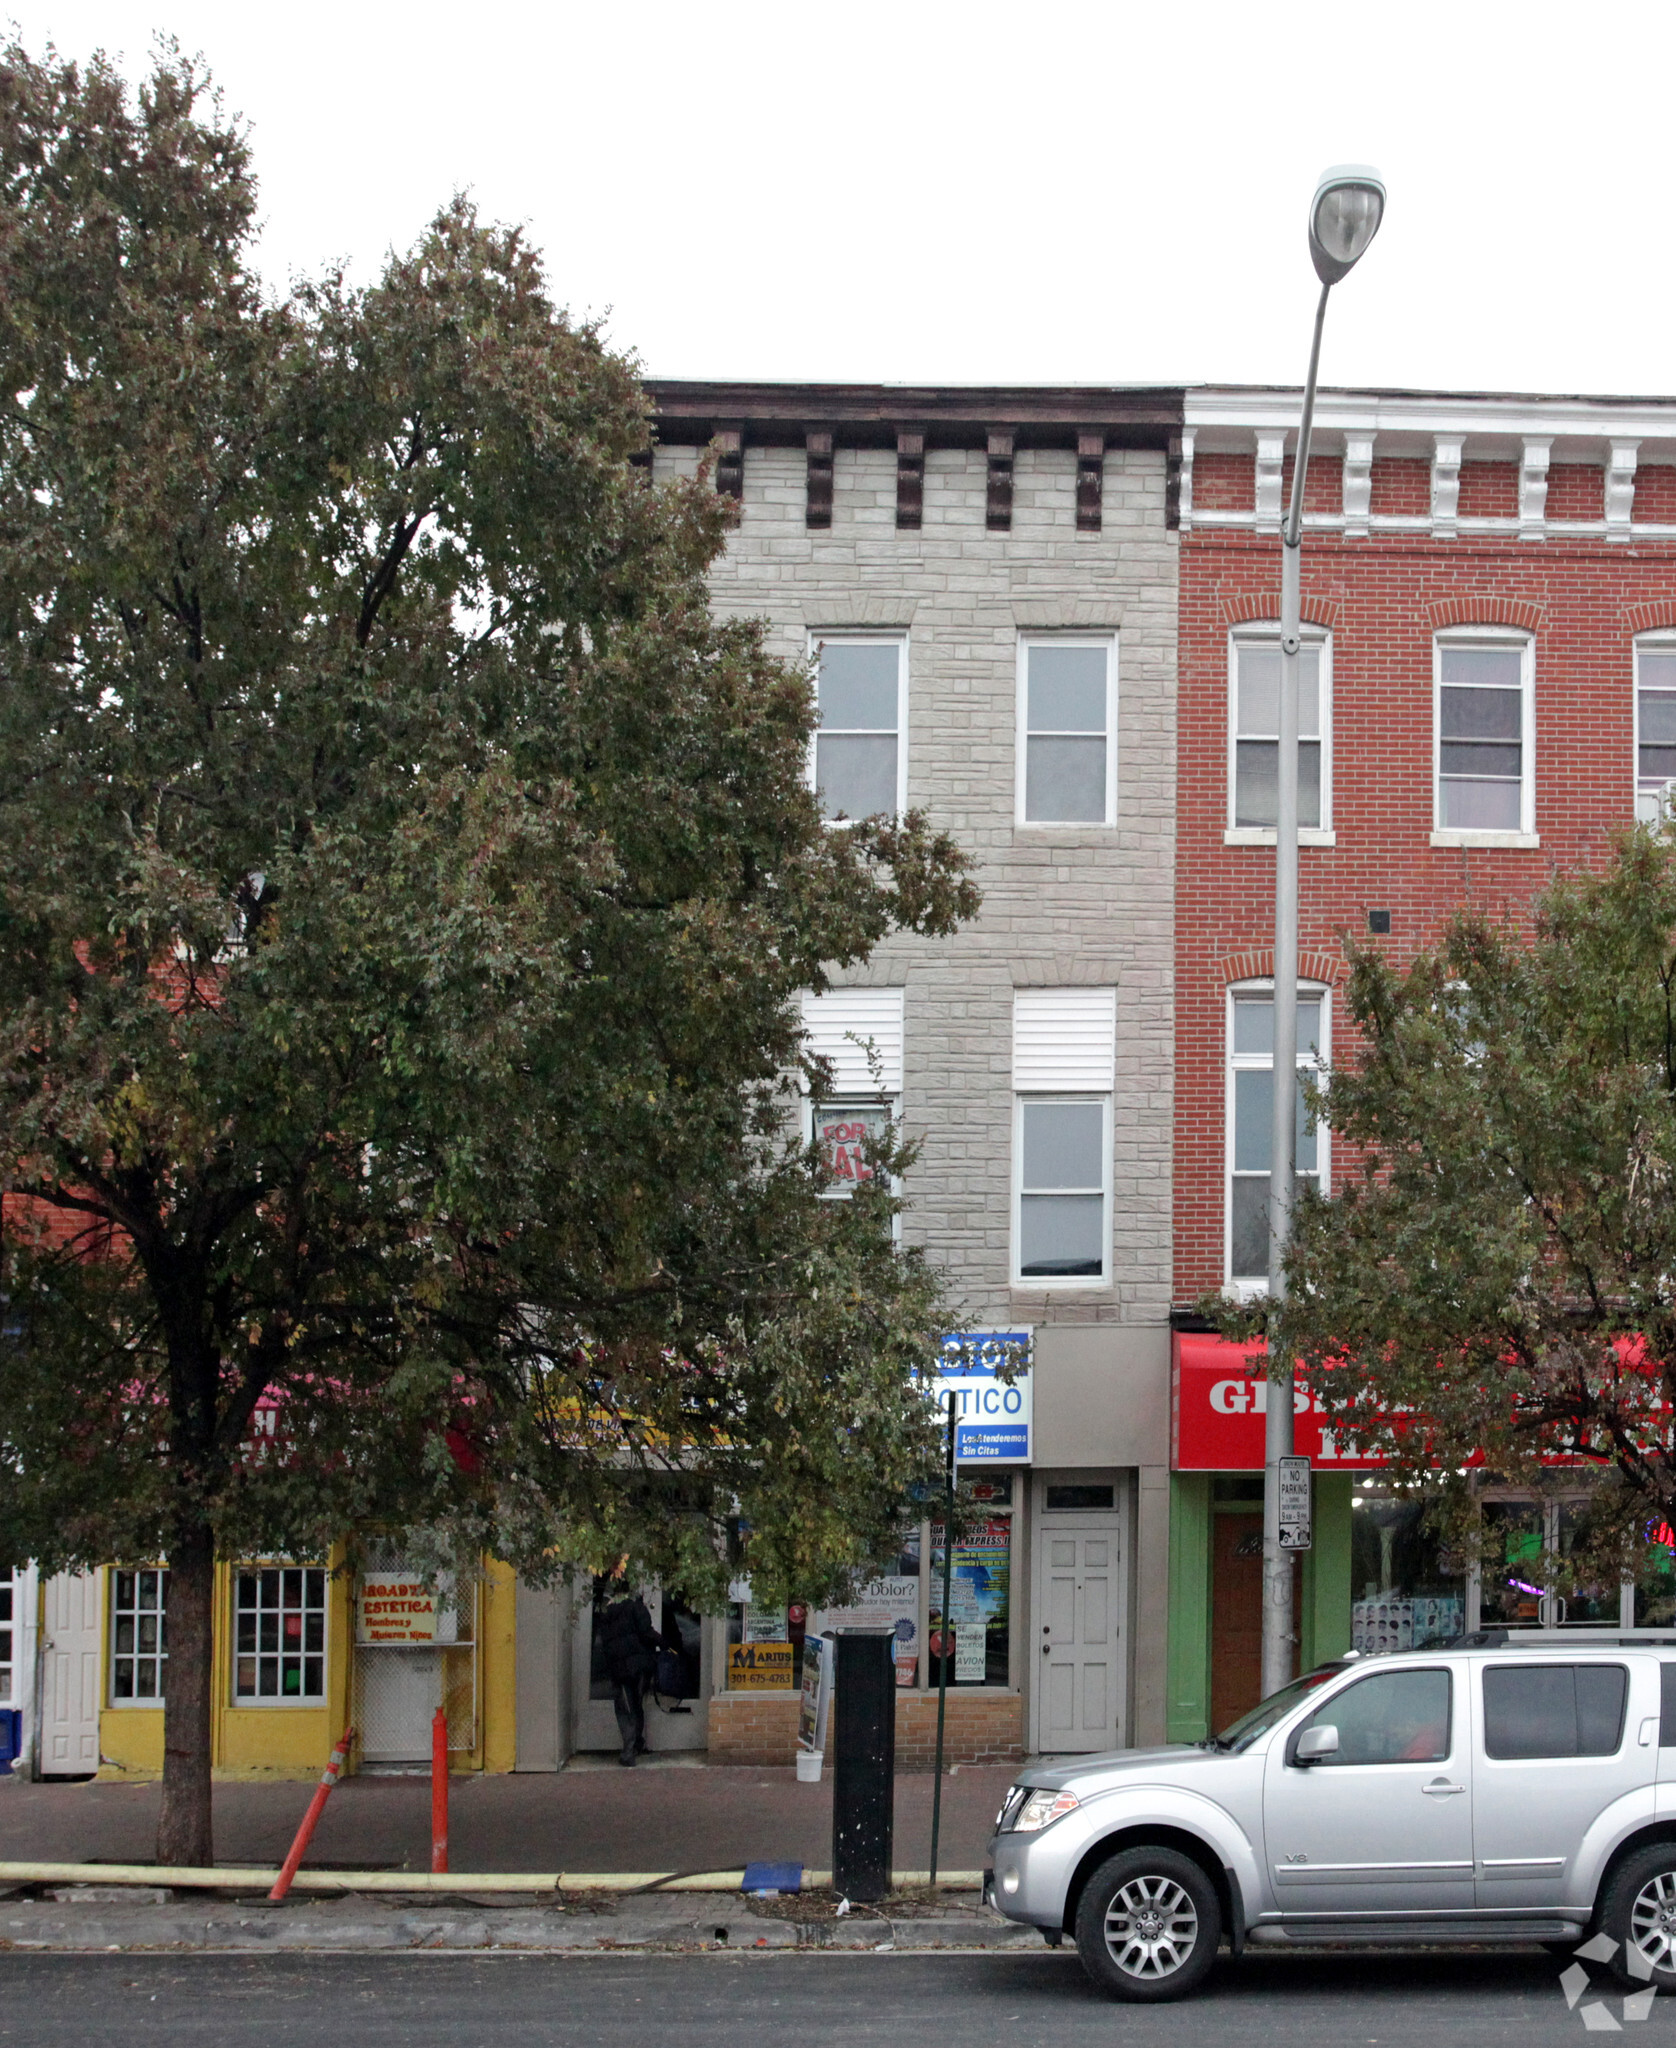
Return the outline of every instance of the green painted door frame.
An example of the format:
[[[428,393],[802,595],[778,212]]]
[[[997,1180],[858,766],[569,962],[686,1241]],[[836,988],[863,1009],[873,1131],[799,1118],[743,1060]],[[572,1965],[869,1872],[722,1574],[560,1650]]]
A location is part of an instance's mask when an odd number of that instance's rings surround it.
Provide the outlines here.
[[[1172,1742],[1197,1742],[1208,1736],[1211,1669],[1211,1572],[1215,1474],[1177,1471],[1171,1478],[1166,1736]],[[1300,1669],[1344,1655],[1350,1644],[1351,1600],[1351,1473],[1314,1474],[1314,1541],[1301,1570]]]

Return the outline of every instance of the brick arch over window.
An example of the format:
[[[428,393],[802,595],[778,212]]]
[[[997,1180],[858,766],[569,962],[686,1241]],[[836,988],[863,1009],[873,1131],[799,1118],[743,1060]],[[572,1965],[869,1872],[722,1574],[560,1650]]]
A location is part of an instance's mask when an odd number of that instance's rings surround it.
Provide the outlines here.
[[[1632,634],[1662,630],[1676,630],[1676,600],[1656,599],[1625,607],[1623,615],[1628,629]]]
[[[1229,984],[1272,979],[1274,970],[1273,947],[1250,947],[1226,957],[1219,963],[1225,983]],[[1303,951],[1299,958],[1299,979],[1332,986],[1344,980],[1347,970],[1342,958],[1320,951]]]
[[[1502,626],[1533,632],[1540,630],[1544,616],[1542,607],[1534,603],[1496,596],[1470,596],[1439,601],[1426,609],[1427,622],[1433,631],[1462,626]]]
[[[1279,617],[1279,593],[1276,587],[1267,584],[1260,590],[1220,590],[1217,601],[1220,624],[1229,630],[1258,625],[1275,626]],[[1305,626],[1331,632],[1338,630],[1341,608],[1340,602],[1306,595],[1302,602],[1302,619]]]

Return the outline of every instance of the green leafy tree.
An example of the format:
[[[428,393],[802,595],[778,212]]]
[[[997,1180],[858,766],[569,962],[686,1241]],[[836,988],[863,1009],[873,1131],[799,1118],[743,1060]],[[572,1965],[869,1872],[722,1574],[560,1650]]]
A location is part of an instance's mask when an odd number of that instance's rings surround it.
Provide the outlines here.
[[[458,201],[369,289],[333,275],[272,296],[250,268],[255,197],[246,144],[192,65],[167,49],[136,96],[102,60],[84,69],[10,48],[0,66],[0,1112],[7,1342],[0,1346],[0,1543],[47,1566],[166,1556],[170,1565],[160,1861],[210,1861],[210,1628],[214,1556],[323,1550],[346,1533],[418,1526],[536,1572],[618,1557],[714,1598],[730,1571],[718,1532],[743,1525],[758,1586],[820,1594],[890,1551],[909,1490],[936,1472],[936,1435],[910,1377],[948,1311],[927,1262],[894,1244],[887,1176],[851,1202],[822,1201],[819,1167],[783,1134],[801,1044],[795,996],[896,930],[945,935],[977,906],[960,852],[917,817],[824,828],[804,774],[813,708],[807,674],[769,657],[756,624],[713,622],[704,579],[725,532],[705,483],[650,487],[648,410],[631,363],[552,304],[535,254]]]
[[[1338,1193],[1300,1203],[1277,1331],[1354,1443],[1388,1456],[1395,1481],[1435,1493],[1441,1525],[1465,1553],[1479,1539],[1475,1490],[1486,1477],[1542,1491],[1577,1492],[1580,1466],[1596,1475],[1575,1548],[1532,1561],[1557,1590],[1615,1589],[1620,1575],[1655,1576],[1668,1569],[1668,1550],[1647,1544],[1648,1527],[1676,1520],[1676,846],[1667,833],[1642,827],[1620,840],[1607,867],[1554,880],[1524,927],[1469,909],[1452,918],[1437,947],[1400,970],[1370,950],[1353,950],[1348,996],[1355,1050],[1333,1070],[1322,1108],[1353,1157]]]

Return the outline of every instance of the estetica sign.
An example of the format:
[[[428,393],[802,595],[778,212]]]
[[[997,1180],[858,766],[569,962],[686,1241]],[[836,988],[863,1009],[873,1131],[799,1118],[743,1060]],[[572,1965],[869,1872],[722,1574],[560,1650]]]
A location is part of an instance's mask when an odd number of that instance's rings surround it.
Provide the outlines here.
[[[934,1376],[927,1389],[945,1416],[952,1405],[956,1421],[956,1458],[958,1463],[1029,1463],[1031,1456],[1032,1400],[1029,1368],[1031,1333],[1030,1329],[951,1335],[942,1340]],[[1008,1365],[1018,1368],[1010,1384],[999,1376]]]
[[[1177,1470],[1260,1471],[1264,1465],[1265,1416],[1273,1388],[1262,1373],[1262,1344],[1237,1345],[1208,1335],[1178,1334],[1173,1340],[1172,1402],[1173,1464]],[[1293,1396],[1295,1451],[1320,1470],[1373,1469],[1384,1461],[1342,1446],[1316,1396],[1300,1385]]]

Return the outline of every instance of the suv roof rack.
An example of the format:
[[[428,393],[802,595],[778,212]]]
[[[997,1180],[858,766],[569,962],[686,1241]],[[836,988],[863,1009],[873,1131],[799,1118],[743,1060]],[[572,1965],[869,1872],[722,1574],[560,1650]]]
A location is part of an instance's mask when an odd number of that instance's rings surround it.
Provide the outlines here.
[[[1584,1626],[1546,1629],[1512,1629],[1498,1626],[1458,1634],[1439,1647],[1447,1649],[1513,1649],[1528,1648],[1549,1650],[1568,1644],[1595,1647],[1676,1647],[1676,1631],[1650,1629],[1626,1634],[1621,1628]]]

